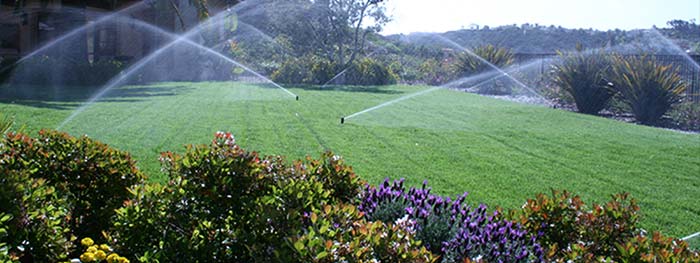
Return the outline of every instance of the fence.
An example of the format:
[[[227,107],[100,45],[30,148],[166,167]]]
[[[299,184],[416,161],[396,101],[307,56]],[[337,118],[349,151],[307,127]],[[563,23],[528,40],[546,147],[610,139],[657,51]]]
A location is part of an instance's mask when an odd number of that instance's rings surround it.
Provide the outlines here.
[[[683,81],[687,83],[686,96],[692,101],[696,103],[700,103],[700,68],[697,67],[700,62],[700,55],[690,55],[686,56],[682,55],[655,55],[656,59],[660,62],[664,64],[674,65],[678,70]],[[539,72],[542,77],[550,67],[549,63],[547,59],[556,57],[557,53],[516,53],[515,58],[516,64],[523,64],[529,62],[529,61],[540,60]],[[641,55],[623,55],[627,57],[638,56]]]

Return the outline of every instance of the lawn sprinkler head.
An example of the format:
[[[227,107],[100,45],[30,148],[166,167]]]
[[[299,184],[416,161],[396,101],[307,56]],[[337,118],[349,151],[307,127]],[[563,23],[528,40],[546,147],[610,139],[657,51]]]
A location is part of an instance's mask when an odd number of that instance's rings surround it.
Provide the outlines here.
[[[296,99],[297,102],[299,100],[299,96],[297,94]]]
[[[346,117],[341,117],[340,122],[342,124],[344,124],[345,118]]]
[[[613,83],[610,81],[604,78],[601,78],[600,82],[599,80],[599,85],[603,85],[608,87],[610,88],[614,88],[614,83]]]

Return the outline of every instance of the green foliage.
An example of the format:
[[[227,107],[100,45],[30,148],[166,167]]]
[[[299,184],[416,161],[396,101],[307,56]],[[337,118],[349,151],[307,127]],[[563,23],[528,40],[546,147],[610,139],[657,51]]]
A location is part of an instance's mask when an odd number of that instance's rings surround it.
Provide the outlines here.
[[[670,111],[668,115],[674,121],[678,128],[687,130],[700,131],[700,103],[692,102],[683,102],[675,105]]]
[[[453,74],[454,75],[447,61],[441,61],[434,58],[428,58],[419,65],[418,69],[419,75],[419,79],[425,83],[431,85],[439,85],[447,83]]]
[[[664,236],[658,232],[654,232],[651,236],[640,234],[628,240],[627,242],[618,244],[617,249],[619,252],[619,256],[613,259],[618,262],[637,262],[644,263],[667,262],[680,262],[684,263],[693,262],[700,262],[700,253],[696,251],[692,251],[689,247],[688,243],[684,241]]]
[[[368,58],[359,59],[346,69],[341,69],[334,63],[319,57],[312,56],[299,59],[288,60],[281,65],[271,76],[272,80],[276,82],[292,84],[324,84],[337,76],[335,82],[346,85],[386,85],[397,83],[398,76],[387,67],[374,59]]]
[[[126,65],[120,61],[114,60],[99,60],[91,63],[86,60],[82,61],[75,61],[52,56],[40,56],[28,59],[19,64],[14,66],[13,73],[10,80],[14,83],[55,86],[56,85],[90,86],[103,84],[119,74]],[[63,74],[67,72],[71,74]]]
[[[604,80],[609,73],[610,63],[603,53],[589,53],[577,52],[575,53],[559,53],[559,57],[563,59],[562,63],[556,64],[553,67],[555,72],[554,83],[560,87],[572,97],[576,105],[578,112],[582,113],[595,115],[606,106],[613,95],[614,91],[609,88]]]
[[[3,165],[0,168],[0,207],[3,207],[0,211],[0,261],[5,262],[15,261],[30,262],[56,262],[60,260],[65,260],[73,245],[71,241],[71,234],[67,218],[71,217],[69,201],[65,199],[63,195],[41,178],[33,178],[28,171],[22,170],[18,171],[10,169]]]
[[[503,68],[512,64],[514,60],[514,54],[510,49],[499,47],[492,45],[486,45],[473,48],[472,53],[468,52],[461,52],[456,59],[454,66],[456,72],[461,76],[472,75],[494,70],[492,66],[478,58],[479,57],[499,68]]]
[[[283,62],[278,69],[273,72],[271,76],[272,80],[278,83],[291,84],[299,84],[304,83],[312,77],[311,73],[307,67],[305,67],[305,61],[302,59],[290,59]]]
[[[614,83],[616,92],[619,92],[625,103],[629,106],[637,121],[643,124],[652,125],[657,124],[661,118],[675,103],[679,102],[686,88],[686,84],[682,81],[677,69],[670,65],[663,65],[653,56],[646,55],[639,57],[626,57],[618,55],[613,58]]]
[[[460,53],[455,60],[454,67],[457,76],[462,77],[469,76],[496,70],[493,66],[500,68],[506,67],[512,64],[514,60],[514,54],[510,49],[489,45],[476,47],[471,51],[474,53],[466,52]],[[496,79],[487,83],[481,84],[478,88],[478,93],[485,94],[506,95],[512,92],[511,88],[501,80]],[[487,64],[482,59],[488,62]]]
[[[25,135],[13,133],[8,134],[2,142],[0,150],[0,168],[5,171],[25,174],[31,178],[45,180],[47,185],[54,187],[58,195],[66,199],[68,206],[68,223],[75,236],[100,236],[101,232],[109,227],[111,217],[115,214],[114,210],[122,206],[123,202],[128,199],[128,188],[144,181],[145,177],[136,167],[129,154],[111,148],[107,145],[85,137],[75,138],[61,132],[41,130],[37,138],[31,138]]]
[[[369,58],[364,58],[355,62],[346,72],[343,76],[344,80],[343,84],[350,85],[388,85],[397,83],[398,76],[387,67],[375,59]]]
[[[430,253],[420,242],[413,238],[413,226],[409,221],[395,224],[378,221],[366,221],[361,213],[356,207],[349,205],[341,205],[337,206],[326,206],[311,213],[308,218],[311,224],[301,236],[291,239],[294,248],[301,262],[434,262],[438,259]]]
[[[132,189],[133,197],[124,207],[118,210],[113,232],[109,235],[118,247],[145,261],[235,261],[250,262],[289,261],[294,258],[294,253],[285,238],[298,235],[302,229],[304,221],[303,214],[319,209],[325,205],[352,201],[358,194],[363,183],[340,158],[330,153],[324,154],[321,160],[296,161],[290,166],[280,157],[260,157],[256,152],[247,152],[238,146],[230,133],[218,133],[211,145],[188,146],[186,154],[164,153],[162,157],[163,167],[170,179],[166,186],[149,185]]]
[[[552,190],[552,197],[539,193],[535,199],[529,199],[520,211],[513,212],[511,215],[515,221],[520,223],[531,233],[537,233],[538,241],[543,247],[548,258],[552,260],[573,260],[592,259],[601,256],[616,256],[620,254],[616,246],[626,242],[636,235],[638,230],[637,225],[639,218],[637,202],[626,194],[615,194],[610,202],[601,205],[593,203],[590,207],[585,204],[579,196],[575,196],[568,192],[560,192]]]

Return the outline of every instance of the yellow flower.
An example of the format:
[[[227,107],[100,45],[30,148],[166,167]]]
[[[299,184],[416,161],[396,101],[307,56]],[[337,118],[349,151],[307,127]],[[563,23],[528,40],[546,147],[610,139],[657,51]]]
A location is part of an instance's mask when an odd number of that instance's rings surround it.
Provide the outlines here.
[[[111,253],[107,258],[107,262],[110,263],[117,263],[119,258],[119,255],[115,253]]]
[[[94,243],[94,242],[91,238],[87,237],[81,240],[81,244],[84,246],[88,247],[93,245]]]
[[[100,250],[98,250],[95,254],[95,258],[100,261],[105,259],[107,255],[106,254],[104,251]]]
[[[100,249],[106,252],[112,251],[111,250],[111,249],[108,245],[104,244],[103,244],[99,246]]]
[[[98,247],[97,245],[93,245],[93,246],[88,247],[86,251],[94,254],[95,253],[98,251]]]
[[[121,263],[130,263],[130,262],[127,258],[123,257],[119,257],[118,262]]]
[[[81,262],[93,262],[95,259],[94,254],[90,252],[83,253],[80,257]]]

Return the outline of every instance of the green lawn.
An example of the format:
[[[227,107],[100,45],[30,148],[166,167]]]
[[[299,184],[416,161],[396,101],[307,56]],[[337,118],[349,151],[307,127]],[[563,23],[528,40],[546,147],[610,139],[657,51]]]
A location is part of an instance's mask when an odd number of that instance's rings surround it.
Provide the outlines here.
[[[406,86],[351,88],[290,88],[301,97],[299,101],[278,89],[247,84],[224,82],[220,83],[163,83],[158,85],[125,87],[114,91],[78,115],[61,129],[75,135],[85,134],[133,154],[153,180],[163,180],[156,157],[161,151],[183,151],[183,144],[209,143],[217,130],[232,131],[242,147],[269,155],[285,155],[292,159],[310,155],[315,156],[327,149],[344,156],[360,176],[375,184],[386,178],[406,178],[409,184],[418,185],[426,178],[438,193],[453,195],[467,190],[470,194],[469,200],[511,208],[520,207],[525,199],[554,188],[571,190],[589,201],[606,201],[612,193],[627,191],[637,198],[644,214],[643,227],[676,236],[684,236],[700,230],[700,136],[641,126],[536,106],[522,105],[455,91],[441,90],[412,98],[353,118],[341,125],[338,118],[427,87]],[[63,96],[55,99],[1,98],[0,111],[16,116],[18,122],[32,131],[42,128],[55,128],[77,108],[79,100],[86,100],[85,91],[52,91]]]

